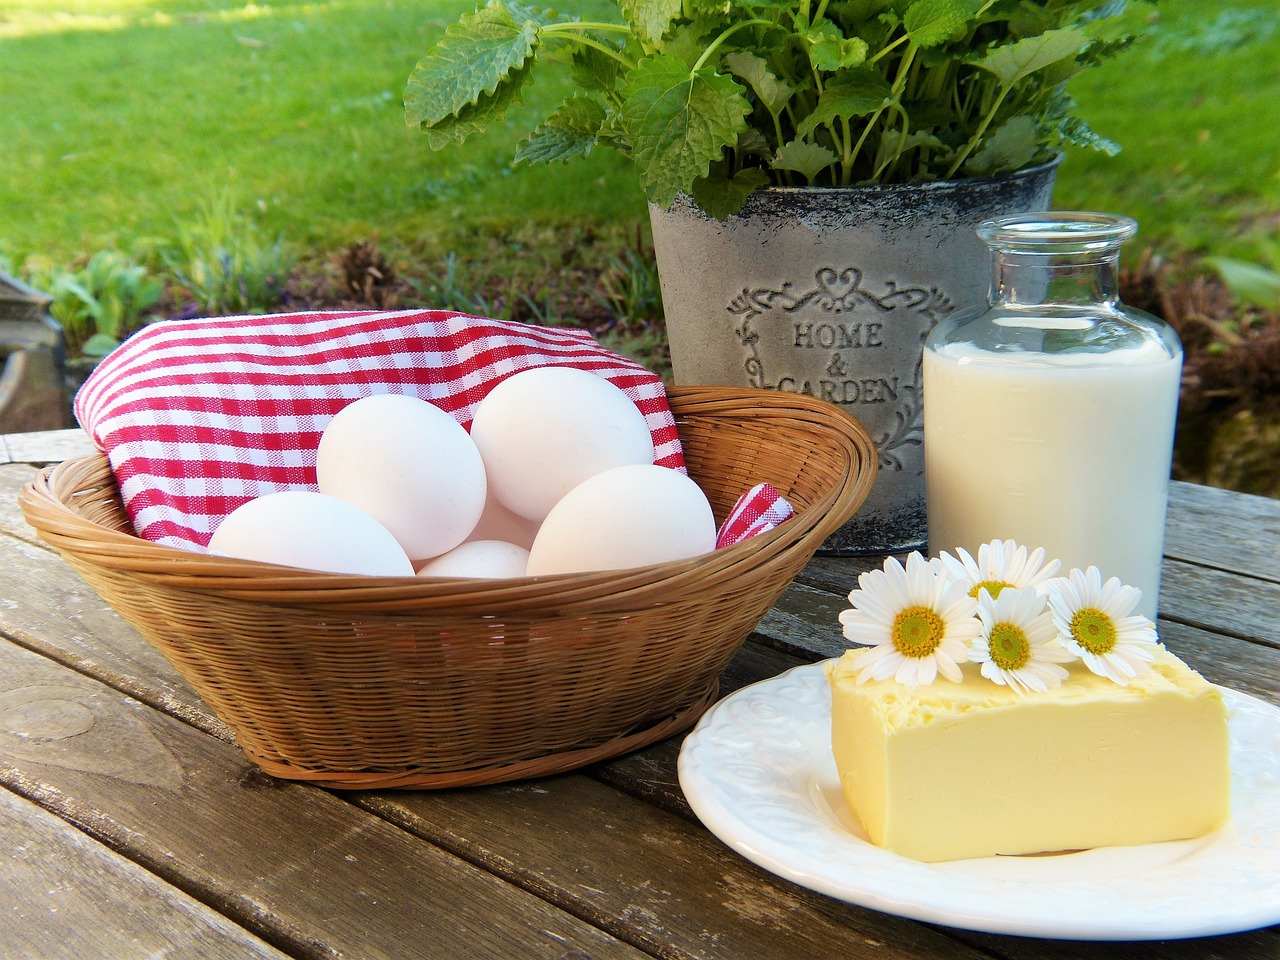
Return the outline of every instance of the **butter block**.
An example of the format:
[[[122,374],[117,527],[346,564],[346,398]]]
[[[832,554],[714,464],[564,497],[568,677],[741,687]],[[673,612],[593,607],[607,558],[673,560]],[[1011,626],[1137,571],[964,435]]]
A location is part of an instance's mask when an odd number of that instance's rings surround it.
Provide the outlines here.
[[[908,858],[930,862],[999,855],[1021,855],[1192,838],[1207,834],[1225,822],[1229,811],[1229,739],[1222,693],[1161,646],[1151,673],[1123,686],[1091,673],[1080,662],[1067,665],[1071,675],[1060,688],[1021,696],[982,677],[977,664],[964,664],[962,684],[939,679],[927,687],[907,687],[890,680],[857,683],[856,664],[865,649],[852,650],[826,666],[832,693],[832,745],[843,794],[873,843]]]

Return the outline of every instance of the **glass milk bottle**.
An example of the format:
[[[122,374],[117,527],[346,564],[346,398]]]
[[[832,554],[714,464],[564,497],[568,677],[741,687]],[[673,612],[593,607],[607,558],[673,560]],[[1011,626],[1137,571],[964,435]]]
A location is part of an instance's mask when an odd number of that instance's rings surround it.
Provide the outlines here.
[[[923,358],[925,470],[930,553],[963,547],[975,556],[980,543],[1011,538],[1030,549],[1041,546],[1067,569],[1091,565],[1143,591],[1138,613],[1155,619],[1183,348],[1173,330],[1159,319],[1121,304],[1117,292],[1120,247],[1138,228],[1130,218],[1100,214],[1051,212],[986,221],[977,230],[993,251],[993,284],[988,309],[940,321],[927,338]]]

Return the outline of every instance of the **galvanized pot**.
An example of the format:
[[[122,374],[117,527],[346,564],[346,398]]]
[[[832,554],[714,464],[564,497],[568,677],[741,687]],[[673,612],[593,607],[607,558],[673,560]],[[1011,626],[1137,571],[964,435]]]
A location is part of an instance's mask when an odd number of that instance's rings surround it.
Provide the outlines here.
[[[719,221],[705,214],[685,195],[668,210],[649,207],[676,383],[752,386],[811,394],[834,402],[861,420],[877,443],[880,467],[878,480],[861,511],[824,543],[824,552],[837,554],[892,553],[921,548],[927,543],[923,450],[922,343],[934,323],[951,312],[985,306],[991,279],[990,253],[974,230],[986,218],[1048,209],[1058,160],[999,178],[842,188],[764,188],[753,193],[740,213]]]

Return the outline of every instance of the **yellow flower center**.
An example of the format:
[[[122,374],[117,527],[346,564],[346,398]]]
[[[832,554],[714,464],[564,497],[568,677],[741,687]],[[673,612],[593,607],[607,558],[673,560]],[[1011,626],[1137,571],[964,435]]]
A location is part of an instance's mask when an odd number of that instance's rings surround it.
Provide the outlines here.
[[[979,582],[969,592],[969,596],[974,599],[978,599],[979,594],[982,589],[986,589],[993,599],[998,597],[1002,589],[1007,588],[1013,588],[1015,584],[1005,581],[988,580]]]
[[[1114,646],[1117,639],[1115,624],[1107,614],[1095,608],[1082,608],[1073,615],[1070,626],[1073,638],[1087,651],[1096,655],[1107,654]]]
[[[921,658],[932,655],[941,644],[945,633],[945,623],[942,617],[931,607],[917,605],[905,608],[896,615],[892,628],[892,638],[895,647],[903,656]]]
[[[994,625],[989,636],[988,643],[991,660],[1003,670],[1014,670],[1024,667],[1030,660],[1030,644],[1023,629],[1015,624],[1007,622],[1001,622]]]

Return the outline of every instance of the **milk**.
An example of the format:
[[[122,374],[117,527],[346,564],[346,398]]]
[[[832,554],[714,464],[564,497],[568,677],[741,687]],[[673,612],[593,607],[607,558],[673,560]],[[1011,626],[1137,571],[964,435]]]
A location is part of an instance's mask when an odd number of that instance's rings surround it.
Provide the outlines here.
[[[1101,354],[1001,353],[985,352],[969,344],[954,343],[924,350],[923,370],[927,509],[931,553],[963,547],[975,556],[979,545],[995,539],[1013,539],[1031,549],[1042,546],[1067,569],[1097,565],[1105,578],[1113,576],[1143,591],[1138,613],[1155,620],[1182,354],[1172,357],[1156,342]]]

